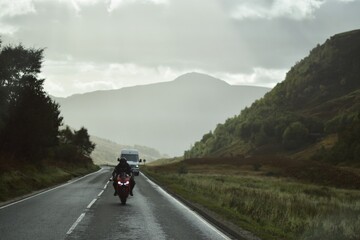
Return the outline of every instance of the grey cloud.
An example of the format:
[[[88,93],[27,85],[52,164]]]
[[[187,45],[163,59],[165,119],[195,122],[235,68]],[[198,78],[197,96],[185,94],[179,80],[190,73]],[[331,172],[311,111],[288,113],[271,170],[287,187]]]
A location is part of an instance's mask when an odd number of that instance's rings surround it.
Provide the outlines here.
[[[357,28],[360,21],[358,12],[360,8],[359,1],[348,2],[328,1],[313,13],[314,17],[303,21],[281,18],[269,20],[263,19],[244,19],[240,21],[231,17],[231,10],[235,8],[238,1],[221,0],[173,0],[166,4],[141,4],[136,2],[122,6],[109,13],[107,4],[102,1],[87,5],[82,5],[79,13],[68,4],[64,4],[58,1],[35,2],[36,14],[30,14],[5,18],[1,22],[18,27],[18,31],[14,34],[13,38],[31,46],[46,47],[46,56],[55,60],[70,55],[76,60],[85,62],[106,63],[134,63],[145,66],[154,67],[161,65],[178,69],[197,68],[209,71],[216,71],[238,73],[250,73],[254,67],[281,69],[288,68],[301,58],[307,55],[309,50],[317,44],[323,42],[328,37],[336,33]],[[258,4],[269,4],[269,1],[257,1]]]
[[[299,0],[295,1],[289,0],[272,0],[274,1],[262,0],[253,1],[248,0],[244,0],[237,3],[236,4],[235,8],[231,10],[231,16],[237,19],[264,19],[285,18],[297,20],[301,20],[313,17],[313,13],[324,3],[324,0]]]
[[[25,43],[36,44],[47,47],[48,57],[55,58],[67,54],[84,61],[131,62],[150,66],[165,65],[181,68],[218,68],[222,65],[237,69],[241,63],[237,56],[246,53],[246,49],[240,46],[236,31],[218,6],[216,2],[200,1],[176,1],[168,5],[130,4],[108,13],[105,5],[100,3],[83,7],[78,17],[75,12],[66,5],[62,5],[58,2],[42,2],[36,4],[37,15],[27,15],[9,19],[7,23],[20,26],[20,30],[15,34],[16,38]]]

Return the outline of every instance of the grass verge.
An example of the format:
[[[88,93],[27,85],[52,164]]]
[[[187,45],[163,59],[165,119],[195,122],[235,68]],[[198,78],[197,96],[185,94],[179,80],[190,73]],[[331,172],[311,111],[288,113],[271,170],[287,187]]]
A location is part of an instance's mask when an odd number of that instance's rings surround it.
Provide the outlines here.
[[[8,201],[8,200],[31,193],[31,192],[50,187],[67,181],[75,177],[81,176],[95,171],[99,169],[99,167],[91,164],[87,165],[76,165],[58,166],[54,164],[38,165],[40,166],[27,164],[28,165],[23,165],[17,168],[7,166],[0,169],[0,202]]]
[[[304,181],[307,176],[290,176],[288,172],[281,174],[282,168],[264,164],[260,165],[243,165],[236,161],[221,161],[204,161],[200,160],[186,161],[160,166],[146,166],[141,169],[172,191],[193,202],[201,205],[213,211],[241,227],[252,232],[263,239],[357,239],[360,234],[360,191],[355,189],[353,185],[349,185],[348,189],[334,187],[330,184],[324,185],[313,181],[312,175],[309,175],[309,181]],[[269,169],[274,173],[278,176],[268,175]],[[283,168],[289,171],[289,165]]]

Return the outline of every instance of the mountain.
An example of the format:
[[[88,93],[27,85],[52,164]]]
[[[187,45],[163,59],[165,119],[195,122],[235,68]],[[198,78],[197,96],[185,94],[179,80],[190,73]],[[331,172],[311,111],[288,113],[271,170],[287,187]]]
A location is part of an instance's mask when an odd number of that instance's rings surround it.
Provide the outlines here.
[[[139,144],[157,149],[161,152],[173,155],[182,155],[184,150],[188,148],[202,133],[214,128],[217,123],[237,114],[246,106],[250,105],[254,100],[263,96],[269,89],[264,87],[236,86],[230,85],[223,81],[204,74],[194,73],[188,73],[177,78],[173,81],[140,86],[130,87],[115,90],[99,91],[75,95],[65,98],[56,99],[60,104],[65,123],[75,128],[86,126],[90,134],[128,145]]]
[[[285,80],[277,85],[261,99],[254,102],[250,107],[243,110],[240,115],[227,119],[224,124],[219,124],[213,132],[205,134],[186,154],[187,157],[196,157],[222,155],[275,154],[282,154],[295,156],[299,158],[308,158],[328,160],[335,163],[346,162],[355,162],[360,160],[360,133],[355,129],[360,129],[360,30],[353,31],[335,35],[322,44],[318,44],[307,57],[295,64],[287,74]]]
[[[97,148],[92,152],[91,157],[96,165],[107,164],[113,165],[117,163],[117,158],[119,157],[121,149],[135,149],[139,150],[140,155],[140,159],[146,159],[147,162],[151,162],[151,161],[166,157],[158,152],[157,150],[153,149],[143,146],[136,145],[132,146],[126,145],[121,145],[109,140],[103,139],[95,136],[91,136],[91,141],[95,143]]]

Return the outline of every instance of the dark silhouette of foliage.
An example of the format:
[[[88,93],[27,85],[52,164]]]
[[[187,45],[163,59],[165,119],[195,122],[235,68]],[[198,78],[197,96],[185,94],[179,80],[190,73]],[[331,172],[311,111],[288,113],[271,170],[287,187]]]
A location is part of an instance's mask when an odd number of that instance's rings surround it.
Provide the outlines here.
[[[95,144],[90,141],[90,137],[87,130],[83,126],[80,130],[76,131],[75,132],[74,136],[74,140],[73,142],[75,146],[77,146],[81,154],[85,156],[89,157],[91,153],[94,149],[95,148]]]
[[[307,142],[308,134],[308,129],[300,122],[295,122],[288,126],[285,130],[283,136],[283,143],[286,148],[290,150],[298,148],[302,146]]]
[[[82,128],[78,131],[72,132],[68,127],[59,133],[59,128],[62,124],[62,117],[60,116],[59,105],[53,101],[43,89],[44,79],[40,79],[38,75],[40,72],[43,56],[43,49],[32,49],[25,48],[21,45],[13,46],[2,46],[0,40],[0,153],[15,157],[15,159],[25,160],[38,163],[45,159],[53,157],[55,152],[57,160],[64,161],[70,160],[74,162],[80,159],[85,159],[89,162],[89,155],[94,149],[95,145],[89,140],[89,136],[86,129]]]
[[[343,162],[354,163],[358,165],[360,164],[360,113],[358,112],[356,120],[350,124],[342,127],[338,134],[338,140],[336,144],[332,148],[328,149],[322,148],[315,154],[313,158],[331,162],[337,164]]]
[[[95,149],[95,144],[90,141],[90,137],[88,133],[86,128],[82,127],[80,130],[76,131],[71,130],[69,126],[66,126],[66,128],[60,131],[60,142],[61,144],[57,151],[57,157],[66,161],[71,162],[75,161],[79,156],[84,156],[89,158],[91,153]]]
[[[62,120],[60,116],[59,107],[43,90],[43,79],[39,79],[37,75],[40,71],[42,60],[43,49],[26,49],[21,45],[16,46],[7,46],[0,49],[0,90],[1,94],[0,104],[2,109],[1,113],[0,134],[1,150],[6,152],[11,153],[19,158],[30,160],[39,160],[45,157],[49,148],[56,146],[58,143],[58,128],[61,124]]]
[[[53,102],[47,95],[35,93],[32,89],[25,87],[20,93],[18,97],[14,103],[10,104],[8,119],[2,135],[3,139],[3,145],[7,151],[13,152],[20,157],[32,160],[37,159],[41,159],[47,155],[47,150],[50,148],[58,145],[58,127],[60,126],[62,119],[59,115],[58,105]]]
[[[34,91],[39,93],[43,91],[42,85],[44,80],[42,79],[38,79],[37,75],[39,74],[41,69],[43,49],[25,49],[22,45],[14,46],[8,46],[2,47],[0,44],[1,49],[0,56],[0,86],[5,90],[5,94],[7,102],[15,101],[19,95],[22,88],[26,86],[31,87]]]

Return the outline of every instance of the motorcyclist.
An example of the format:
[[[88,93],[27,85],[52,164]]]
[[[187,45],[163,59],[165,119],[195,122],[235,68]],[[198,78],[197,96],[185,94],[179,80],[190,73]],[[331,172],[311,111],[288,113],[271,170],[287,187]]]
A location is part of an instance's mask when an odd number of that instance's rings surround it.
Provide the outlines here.
[[[115,168],[112,174],[113,178],[113,185],[115,192],[114,191],[114,196],[118,195],[117,194],[116,187],[117,189],[117,183],[116,178],[119,173],[124,172],[129,175],[130,175],[130,195],[133,196],[133,189],[135,185],[134,177],[130,166],[127,162],[126,158],[125,157],[121,157],[120,159],[118,158],[119,163]]]

